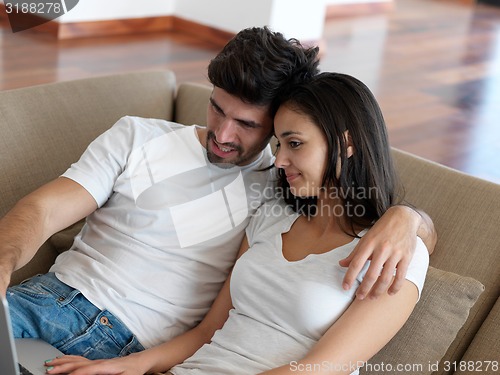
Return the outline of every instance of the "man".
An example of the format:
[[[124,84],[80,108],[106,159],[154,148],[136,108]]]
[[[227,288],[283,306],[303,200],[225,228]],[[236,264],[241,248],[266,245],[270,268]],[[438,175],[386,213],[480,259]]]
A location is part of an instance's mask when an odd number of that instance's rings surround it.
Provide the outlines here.
[[[125,117],[93,142],[78,161],[61,176],[22,199],[0,222],[0,291],[5,294],[12,272],[28,262],[43,242],[54,233],[85,217],[87,221],[70,250],[60,255],[48,275],[41,275],[7,290],[15,337],[39,337],[51,343],[65,353],[83,355],[89,358],[105,358],[132,353],[173,338],[199,322],[209,308],[235,260],[237,250],[250,217],[265,198],[263,192],[275,184],[271,173],[272,157],[268,144],[273,131],[273,119],[279,93],[295,81],[307,79],[318,72],[317,48],[304,49],[299,44],[265,28],[254,28],[241,31],[209,65],[208,76],[214,86],[207,112],[207,128],[189,127],[160,120]],[[417,213],[406,207],[394,207],[364,238],[359,248],[343,264],[352,263],[344,281],[347,289],[368,258],[372,258],[372,264],[357,297],[382,294],[391,283],[396,267],[398,272],[390,290],[396,292],[411,258],[417,233],[432,240],[432,228]]]

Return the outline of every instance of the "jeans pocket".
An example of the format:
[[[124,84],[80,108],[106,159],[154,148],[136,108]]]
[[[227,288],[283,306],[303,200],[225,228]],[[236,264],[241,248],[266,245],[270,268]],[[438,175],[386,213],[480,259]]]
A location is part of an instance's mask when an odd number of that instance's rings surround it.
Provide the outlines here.
[[[126,356],[130,354],[142,351],[145,349],[142,345],[135,336],[132,336],[131,341],[125,346],[124,347],[119,354],[120,357]]]
[[[47,297],[52,295],[52,291],[50,289],[46,288],[44,284],[39,282],[38,281],[41,275],[37,275],[32,277],[21,282],[20,284],[10,287],[9,290],[13,292],[20,293],[36,298],[42,298]]]
[[[66,354],[80,355],[92,360],[101,359],[106,359],[125,356],[129,354],[145,350],[134,335],[129,335],[128,340],[116,340],[113,334],[108,334],[107,329],[101,330],[98,324],[93,324],[83,333],[75,336],[58,348]],[[118,327],[112,327],[113,330]]]
[[[9,291],[11,295],[19,294],[19,297],[23,296],[26,301],[30,300],[34,303],[38,302],[43,304],[56,302],[57,306],[63,307],[71,302],[81,292],[59,281],[54,274],[48,273],[50,274],[42,274],[34,276],[17,285],[10,287]]]

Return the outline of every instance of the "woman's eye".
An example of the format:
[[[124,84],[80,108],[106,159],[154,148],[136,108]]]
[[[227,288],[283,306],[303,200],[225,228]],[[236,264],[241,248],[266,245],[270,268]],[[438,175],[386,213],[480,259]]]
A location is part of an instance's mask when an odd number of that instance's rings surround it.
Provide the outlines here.
[[[292,149],[296,148],[300,146],[301,142],[295,141],[290,141],[289,144]]]

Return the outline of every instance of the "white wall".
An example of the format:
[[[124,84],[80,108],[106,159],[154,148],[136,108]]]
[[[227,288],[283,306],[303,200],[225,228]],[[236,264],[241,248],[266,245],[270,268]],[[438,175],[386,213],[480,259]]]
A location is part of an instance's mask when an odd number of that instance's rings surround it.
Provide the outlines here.
[[[244,28],[254,26],[261,26],[269,24],[269,18],[273,1],[264,0],[177,0],[175,6],[175,15],[182,18],[226,31],[235,33]]]
[[[70,11],[58,19],[60,23],[69,22],[98,21],[102,20],[123,19],[133,18],[154,17],[172,15],[174,11],[174,7],[177,0],[148,0],[144,1],[130,0],[80,0],[78,4]]]
[[[282,32],[289,38],[293,37],[303,41],[316,40],[320,39],[323,31],[325,0],[214,0],[149,0],[145,1],[129,0],[80,0],[78,4],[69,12],[57,20],[62,23],[163,16],[174,15],[198,23],[226,31],[235,33],[246,27],[269,25],[273,30]]]
[[[273,0],[270,20],[268,25],[275,30],[282,32],[287,38],[296,38],[302,41],[316,41],[322,38],[325,18],[325,5],[323,0],[311,0],[307,1],[301,0]]]
[[[326,6],[327,5],[332,5],[351,4],[366,3],[385,2],[390,2],[394,0],[323,0]]]
[[[197,0],[177,0],[174,15],[193,21],[235,33],[246,27],[267,25],[276,31],[280,31],[288,37],[294,37],[301,40],[320,40],[323,30],[325,11],[324,0],[314,0],[307,2],[300,0],[255,0],[251,1],[245,0],[212,0],[204,2]]]

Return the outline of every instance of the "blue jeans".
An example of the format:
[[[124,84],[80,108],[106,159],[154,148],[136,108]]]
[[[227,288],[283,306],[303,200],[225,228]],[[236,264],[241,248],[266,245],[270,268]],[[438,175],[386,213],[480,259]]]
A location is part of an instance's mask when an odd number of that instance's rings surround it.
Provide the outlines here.
[[[7,299],[9,304],[14,336],[22,338],[39,338],[51,344],[66,354],[80,355],[90,359],[101,359],[127,355],[144,349],[137,339],[123,323],[106,310],[100,310],[91,303],[77,290],[59,281],[53,273],[36,276],[16,286],[7,289]]]

